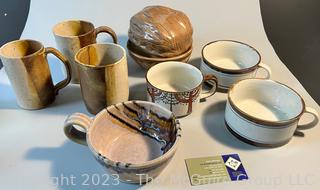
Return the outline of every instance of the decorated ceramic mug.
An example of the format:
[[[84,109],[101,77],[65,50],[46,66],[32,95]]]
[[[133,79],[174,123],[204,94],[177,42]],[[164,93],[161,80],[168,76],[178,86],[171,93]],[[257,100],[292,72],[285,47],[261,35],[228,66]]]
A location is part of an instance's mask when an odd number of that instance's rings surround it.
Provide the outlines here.
[[[200,70],[193,66],[189,64],[178,62],[171,61],[161,63],[154,66],[149,69],[146,75],[147,87],[147,94],[148,100],[156,103],[168,109],[174,113],[177,117],[181,117],[189,115],[192,111],[194,106],[206,98],[211,96],[215,93],[217,85],[217,79],[212,75],[207,75],[203,76]],[[202,85],[205,81],[211,84],[210,90],[206,92],[202,92]]]
[[[67,118],[64,125],[64,131],[67,137],[74,142],[88,146],[98,162],[112,174],[123,182],[132,183],[144,183],[160,174],[160,173],[170,161],[174,155],[179,143],[181,136],[181,131],[178,120],[176,120],[174,115],[168,110],[154,103],[142,101],[129,101],[107,107],[100,112],[93,118],[81,113],[74,113]],[[85,132],[74,127],[75,125],[81,127]]]
[[[296,130],[309,128],[315,126],[319,117],[317,111],[309,107],[306,107],[303,100],[299,94],[289,87],[276,81],[259,79],[248,79],[238,82],[229,89],[225,115],[225,119],[226,125],[230,132],[243,141],[258,146],[272,147],[286,144],[293,136]],[[301,117],[305,113],[313,114],[314,118],[311,122],[302,125],[298,123]]]
[[[244,43],[230,40],[220,40],[211,42],[204,46],[202,50],[202,56],[201,71],[205,74],[212,74],[217,77],[219,86],[218,87],[222,89],[227,89],[233,84],[241,80],[251,78],[259,78],[257,75],[258,70],[261,69],[265,71],[266,75],[263,79],[270,79],[271,71],[270,67],[262,63],[261,62],[261,57],[258,51],[254,48]]]

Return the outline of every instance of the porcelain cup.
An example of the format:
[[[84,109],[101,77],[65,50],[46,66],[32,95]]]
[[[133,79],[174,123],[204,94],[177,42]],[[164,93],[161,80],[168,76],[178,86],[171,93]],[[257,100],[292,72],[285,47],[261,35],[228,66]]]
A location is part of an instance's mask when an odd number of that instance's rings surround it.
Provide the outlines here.
[[[261,63],[261,56],[257,50],[249,45],[244,43],[231,40],[220,40],[211,42],[204,46],[202,50],[202,62],[200,67],[201,71],[205,74],[212,74],[217,77],[219,86],[217,86],[221,89],[227,89],[233,84],[241,80],[251,78],[260,78],[269,79],[271,75],[271,71],[270,67],[265,64]],[[258,70],[264,70],[265,76],[259,77],[260,73],[260,71],[258,75]]]
[[[106,107],[93,118],[81,113],[74,113],[67,118],[64,125],[64,131],[67,137],[74,142],[88,146],[97,161],[113,176],[124,182],[131,183],[145,183],[149,180],[159,175],[174,155],[178,146],[181,136],[181,131],[178,120],[176,120],[174,115],[169,111],[154,103],[142,101],[130,101]],[[80,126],[83,130],[75,127]]]
[[[147,93],[148,101],[154,102],[168,109],[174,113],[177,117],[181,117],[189,115],[197,104],[203,101],[207,98],[213,95],[216,91],[217,83],[217,79],[212,75],[202,75],[201,71],[192,65],[181,62],[168,61],[160,63],[154,66],[149,69],[146,75],[147,87]],[[210,83],[210,90],[202,93],[202,84],[205,82]]]
[[[110,27],[106,26],[102,26],[95,28],[93,24],[87,21],[81,20],[68,20],[60,22],[53,27],[53,32],[58,49],[66,56],[69,61],[71,65],[72,77],[71,82],[79,84],[79,77],[77,69],[77,65],[74,57],[77,52],[83,47],[92,44],[96,43],[96,38],[99,33],[105,33],[109,34],[112,38],[114,43],[117,43],[117,37],[114,31]]]
[[[304,101],[298,93],[289,87],[273,80],[253,79],[245,79],[234,84],[229,90],[227,103],[225,113],[225,122],[230,132],[243,141],[258,146],[273,147],[283,145],[290,141],[290,140],[296,131],[313,127],[318,121],[319,116],[317,111],[309,107],[306,107]],[[304,113],[312,114],[314,119],[307,123],[299,124],[299,120]]]
[[[9,42],[0,48],[0,56],[5,70],[16,95],[18,105],[22,108],[30,110],[39,109],[43,108],[50,104],[54,101],[55,97],[61,89],[67,86],[71,79],[70,65],[67,59],[57,50],[51,47],[45,47],[39,42],[34,40],[26,39],[24,40],[17,40]],[[67,72],[66,78],[58,83],[54,85],[52,79],[47,58],[47,54],[52,54],[61,60]]]
[[[93,114],[96,114],[107,106],[121,102],[127,101],[129,96],[128,71],[126,52],[119,44],[107,43],[105,44],[92,44],[80,49],[75,56],[78,68],[82,96],[88,111]]]

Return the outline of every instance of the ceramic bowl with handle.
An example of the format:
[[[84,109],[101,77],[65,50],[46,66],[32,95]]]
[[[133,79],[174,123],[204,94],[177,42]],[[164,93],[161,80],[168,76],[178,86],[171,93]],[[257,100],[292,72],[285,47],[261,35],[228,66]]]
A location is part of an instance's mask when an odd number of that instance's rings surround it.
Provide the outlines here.
[[[88,146],[98,162],[112,174],[117,176],[121,181],[129,183],[145,183],[149,180],[159,175],[174,155],[177,149],[181,136],[179,124],[174,115],[169,111],[156,104],[143,101],[129,101],[110,106],[100,112],[93,118],[81,113],[75,113],[71,115],[66,119],[64,127],[64,132],[69,139],[75,142]],[[80,126],[83,130],[80,130],[74,126]]]

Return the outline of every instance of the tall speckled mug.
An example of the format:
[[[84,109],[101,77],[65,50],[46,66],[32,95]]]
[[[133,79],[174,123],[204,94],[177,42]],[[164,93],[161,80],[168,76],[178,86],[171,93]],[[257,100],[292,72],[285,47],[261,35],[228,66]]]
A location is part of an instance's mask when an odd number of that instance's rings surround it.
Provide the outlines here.
[[[126,53],[125,49],[120,46],[121,45],[110,43],[104,44],[91,44],[79,50],[75,56],[78,67],[81,91],[83,99],[88,110],[91,114],[96,114],[107,106],[121,102],[127,101],[129,96],[128,71]]]
[[[71,65],[72,76],[71,83],[79,83],[79,78],[77,69],[77,65],[74,59],[74,57],[78,50],[88,45],[96,43],[96,38],[98,34],[103,32],[110,34],[112,38],[114,43],[117,43],[117,37],[114,31],[110,28],[106,26],[102,26],[95,28],[93,24],[87,21],[79,20],[68,20],[57,24],[53,27],[53,31],[58,49],[66,56],[69,61]]]
[[[0,56],[9,79],[15,92],[19,106],[24,109],[40,109],[53,102],[58,91],[66,86],[71,81],[70,66],[66,58],[56,49],[49,47],[44,47],[40,42],[33,40],[16,40],[3,45],[0,49]],[[49,67],[46,57],[48,53],[52,53],[63,62],[67,72],[67,78],[55,85],[53,84]]]

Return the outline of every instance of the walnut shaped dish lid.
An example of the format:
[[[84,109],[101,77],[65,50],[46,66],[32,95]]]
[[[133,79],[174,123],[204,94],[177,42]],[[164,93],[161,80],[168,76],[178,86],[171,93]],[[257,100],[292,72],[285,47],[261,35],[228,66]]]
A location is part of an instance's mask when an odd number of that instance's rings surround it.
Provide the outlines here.
[[[146,54],[147,54],[151,57],[171,57],[179,55],[185,52],[192,47],[192,39],[193,29],[189,19],[183,12],[166,7],[162,6],[148,6],[141,11],[132,16],[130,20],[130,26],[128,34],[129,36],[129,40],[138,48]]]

